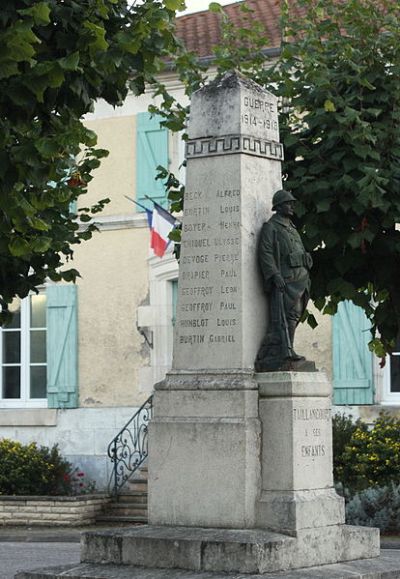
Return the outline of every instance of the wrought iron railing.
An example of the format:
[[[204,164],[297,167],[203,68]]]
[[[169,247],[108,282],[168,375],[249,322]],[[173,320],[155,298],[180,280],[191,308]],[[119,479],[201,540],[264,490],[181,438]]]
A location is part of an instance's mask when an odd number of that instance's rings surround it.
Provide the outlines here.
[[[121,488],[131,477],[144,461],[148,455],[148,424],[152,416],[153,402],[153,398],[151,395],[146,401],[114,438],[110,443],[108,447],[108,454],[113,464],[113,469],[109,483],[109,490],[117,497]]]

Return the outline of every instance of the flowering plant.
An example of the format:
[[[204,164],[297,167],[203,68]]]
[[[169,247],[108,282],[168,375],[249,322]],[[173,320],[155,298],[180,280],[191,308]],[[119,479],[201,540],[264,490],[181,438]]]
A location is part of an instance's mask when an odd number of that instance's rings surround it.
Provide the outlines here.
[[[39,446],[34,442],[25,445],[19,442],[4,438],[0,440],[0,495],[72,495],[93,492],[96,484],[92,481],[87,481],[84,474],[80,469],[76,468],[61,455],[57,445],[50,448],[43,446]]]
[[[400,419],[382,412],[371,428],[360,422],[354,425],[340,455],[334,457],[334,465],[335,482],[340,483],[350,496],[355,492],[371,487],[379,487],[388,486],[392,483],[398,484],[400,479]]]

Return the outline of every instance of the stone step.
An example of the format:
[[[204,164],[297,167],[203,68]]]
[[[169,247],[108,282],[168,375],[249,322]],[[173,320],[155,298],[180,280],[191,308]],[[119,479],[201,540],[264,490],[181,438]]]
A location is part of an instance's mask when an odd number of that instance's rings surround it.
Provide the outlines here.
[[[131,515],[123,515],[119,514],[115,516],[116,515],[110,514],[106,514],[100,515],[96,518],[96,523],[116,523],[121,525],[126,523],[146,525],[148,520],[147,515],[143,516],[139,515],[135,516]]]
[[[308,529],[294,537],[265,530],[249,529],[227,529],[145,525],[137,527],[110,531],[86,532],[82,534],[81,561],[87,563],[121,564],[146,567],[173,568],[195,571],[236,572],[250,574],[275,572],[284,569],[295,569],[370,557],[377,557],[379,553],[379,530],[370,528],[341,525]]]
[[[148,493],[145,491],[134,491],[126,493],[119,495],[115,502],[120,504],[124,503],[147,504],[148,498]]]
[[[136,480],[129,481],[125,484],[124,489],[124,493],[129,494],[132,492],[138,492],[140,491],[147,492],[148,486],[148,481],[144,479],[143,480],[139,479],[134,479]]]
[[[238,575],[234,573],[219,573],[188,571],[173,569],[142,568],[123,565],[107,565],[82,563],[77,565],[70,565],[54,567],[18,573],[14,579],[63,579],[67,578],[76,579],[238,579]],[[353,579],[398,579],[400,571],[400,563],[398,551],[389,550],[381,552],[381,556],[375,559],[357,560],[345,563],[320,566],[308,569],[303,569],[292,571],[283,571],[258,575],[251,574],[246,575],[246,579]]]
[[[115,503],[111,503],[108,507],[102,514],[108,516],[115,516],[113,517],[122,516],[137,516],[144,517],[147,521],[147,505],[139,505],[132,503],[127,503],[121,504]]]
[[[148,497],[147,491],[142,490],[136,491],[125,492],[107,504],[103,512],[96,517],[96,523],[111,522],[118,522],[147,523],[148,519],[147,507]]]

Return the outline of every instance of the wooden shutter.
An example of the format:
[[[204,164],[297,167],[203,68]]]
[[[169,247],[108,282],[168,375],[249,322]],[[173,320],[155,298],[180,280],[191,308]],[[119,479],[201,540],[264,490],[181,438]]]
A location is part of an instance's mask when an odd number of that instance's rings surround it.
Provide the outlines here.
[[[75,408],[78,404],[78,387],[77,324],[77,287],[73,285],[58,285],[46,287],[47,298],[47,359],[48,407],[53,408]]]
[[[157,174],[156,168],[160,165],[167,168],[169,164],[168,153],[168,130],[160,125],[161,117],[157,115],[151,118],[149,113],[139,113],[137,116],[137,135],[136,158],[136,194],[138,202],[151,209],[153,208],[153,204],[144,196],[147,195],[162,206],[166,206],[166,193],[163,181],[155,179]]]
[[[333,320],[333,370],[334,404],[345,405],[373,404],[374,400],[373,374],[372,367],[372,355],[368,348],[368,343],[371,339],[370,324],[363,310],[349,301],[339,303],[338,311]]]

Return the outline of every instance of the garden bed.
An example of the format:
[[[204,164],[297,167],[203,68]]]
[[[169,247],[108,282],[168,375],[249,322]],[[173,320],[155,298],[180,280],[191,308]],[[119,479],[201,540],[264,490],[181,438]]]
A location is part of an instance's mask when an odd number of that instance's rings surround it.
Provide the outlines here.
[[[105,505],[110,501],[110,497],[106,494],[95,493],[75,496],[0,496],[0,525],[65,526],[77,526],[95,523],[96,518],[103,510]]]

